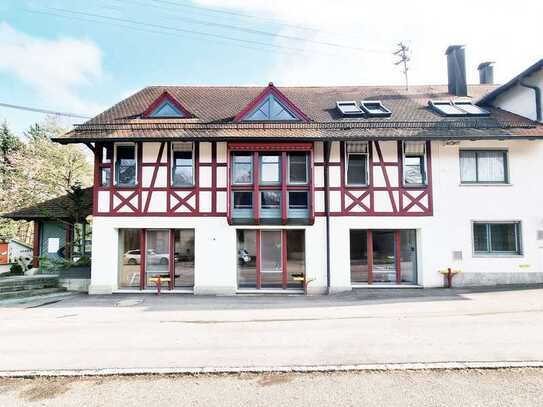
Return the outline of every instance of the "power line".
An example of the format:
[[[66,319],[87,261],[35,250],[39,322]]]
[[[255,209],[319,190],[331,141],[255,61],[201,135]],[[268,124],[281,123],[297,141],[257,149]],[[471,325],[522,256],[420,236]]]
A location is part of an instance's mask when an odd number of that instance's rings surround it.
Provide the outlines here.
[[[128,19],[83,12],[51,7],[48,9],[71,14],[86,16],[119,22],[161,29],[193,34],[208,37],[236,42],[248,43],[248,44],[264,46],[301,52],[307,51],[305,49],[266,43],[259,41],[244,39],[217,34],[169,26]],[[35,12],[45,14],[51,14],[43,11],[33,10],[25,10],[31,12]]]
[[[109,22],[109,21],[77,16],[70,16],[62,14],[45,11],[24,9],[20,10],[31,13],[51,16],[63,18],[71,20],[91,22],[95,23],[111,25],[117,27],[126,28],[134,31],[164,35],[180,38],[187,38],[188,34],[182,34],[170,32],[140,28],[130,25]],[[246,45],[235,44],[236,47],[263,52],[269,52],[269,49],[254,47]],[[288,55],[299,55],[303,53],[279,49],[274,51]],[[198,40],[209,41],[231,45],[233,43],[223,40],[212,40],[205,38],[197,38]]]
[[[319,29],[302,25],[290,24],[284,23],[277,19],[270,17],[265,17],[243,13],[230,11],[222,9],[184,4],[166,0],[150,0],[156,3],[167,4],[172,6],[192,9],[204,11],[219,14],[241,17],[251,19],[259,19],[265,21],[269,21],[282,26],[293,28],[301,30],[312,31],[320,31]],[[114,0],[120,2],[123,0]]]
[[[60,116],[75,118],[88,119],[90,118],[90,116],[86,116],[74,113],[61,112],[44,109],[30,107],[10,104],[0,102],[0,106],[15,109],[34,112],[49,114]]]
[[[381,50],[349,46],[332,42],[315,40],[297,36],[287,35],[260,30],[246,27],[222,23],[218,23],[190,18],[177,16],[172,18],[173,19],[184,21],[194,24],[208,26],[217,27],[260,35],[287,39],[290,40],[306,42],[321,45],[337,48],[349,49],[352,50],[370,52],[386,52]],[[160,8],[149,4],[133,0],[129,3],[147,7]],[[172,4],[170,1],[163,0],[164,3]],[[174,4],[180,6],[184,6],[177,3],[173,3]],[[250,17],[258,18],[255,15]],[[115,0],[120,2],[123,0]]]

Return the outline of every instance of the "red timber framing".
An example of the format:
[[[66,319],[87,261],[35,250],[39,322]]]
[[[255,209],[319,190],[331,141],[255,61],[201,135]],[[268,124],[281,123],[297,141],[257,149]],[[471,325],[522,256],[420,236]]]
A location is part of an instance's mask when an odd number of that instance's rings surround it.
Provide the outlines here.
[[[433,216],[432,175],[431,142],[425,141],[426,185],[408,186],[403,183],[403,141],[396,141],[397,155],[393,161],[385,161],[382,149],[383,141],[368,141],[368,184],[363,186],[353,186],[347,185],[346,176],[346,142],[340,142],[340,161],[328,163],[329,167],[339,167],[340,177],[340,186],[330,186],[329,190],[331,194],[339,192],[341,211],[332,211],[329,216]],[[388,209],[384,210],[378,207],[377,199],[387,202]],[[382,174],[381,185],[377,185],[375,173]],[[316,216],[325,216],[325,212],[317,212]],[[322,186],[316,191],[325,191]],[[314,165],[326,165],[323,163],[318,163]],[[394,141],[385,141],[390,144]]]
[[[227,217],[229,224],[233,224],[232,217],[232,200],[231,195],[233,191],[253,191],[253,218],[255,224],[259,224],[261,220],[260,211],[260,192],[268,190],[281,190],[281,224],[288,224],[288,192],[292,190],[299,191],[307,191],[309,196],[308,202],[309,216],[308,223],[313,225],[315,216],[314,205],[314,176],[313,153],[313,143],[228,143],[227,155],[228,153],[227,200],[228,204]],[[253,177],[253,182],[249,185],[237,185],[232,183],[232,152],[243,152],[252,153]],[[261,185],[259,181],[260,179],[260,153],[265,153],[268,152],[280,153],[280,162],[281,166],[280,173],[281,185]],[[306,184],[288,184],[288,152],[306,152],[308,155],[308,179]]]
[[[218,187],[217,182],[217,169],[227,167],[227,162],[218,162],[217,155],[217,143],[209,143],[211,150],[209,161],[201,162],[200,157],[200,143],[193,143],[193,184],[185,186],[174,186],[172,180],[172,168],[173,164],[172,151],[172,142],[168,141],[151,143],[158,146],[156,157],[151,161],[142,162],[143,156],[144,142],[135,141],[137,156],[137,185],[132,187],[115,186],[115,170],[114,153],[109,162],[103,163],[103,147],[114,148],[113,143],[97,143],[95,155],[94,189],[93,194],[93,216],[153,216],[186,217],[200,216],[205,217],[225,217],[227,212],[219,210],[217,202],[217,194],[227,192],[226,185]],[[211,185],[201,186],[200,173],[204,167],[210,169]],[[210,210],[202,210],[201,194],[210,196]],[[111,175],[109,184],[102,185],[102,169],[107,169]],[[153,209],[153,199],[160,199],[163,205],[162,211]],[[108,210],[99,207],[99,198],[105,194]],[[145,186],[143,176],[144,171],[148,174]]]

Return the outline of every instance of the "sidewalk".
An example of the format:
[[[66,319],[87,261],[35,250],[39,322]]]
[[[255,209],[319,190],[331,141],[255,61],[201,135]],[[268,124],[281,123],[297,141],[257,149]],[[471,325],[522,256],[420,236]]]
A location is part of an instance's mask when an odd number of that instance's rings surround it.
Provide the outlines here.
[[[0,307],[0,370],[6,373],[37,371],[100,371],[112,373],[156,371],[277,370],[323,370],[327,367],[409,364],[455,362],[460,368],[463,363],[527,362],[538,366],[543,359],[541,336],[543,329],[543,289],[527,287],[523,289],[447,290],[443,289],[361,290],[343,295],[316,297],[291,296],[201,297],[177,295],[120,295],[92,297],[79,295],[48,304],[32,303]]]

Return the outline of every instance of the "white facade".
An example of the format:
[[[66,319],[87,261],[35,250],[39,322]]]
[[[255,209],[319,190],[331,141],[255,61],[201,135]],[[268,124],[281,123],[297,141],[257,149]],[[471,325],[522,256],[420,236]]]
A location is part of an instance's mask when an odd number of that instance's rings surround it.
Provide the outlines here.
[[[435,140],[431,144],[433,214],[429,216],[367,216],[361,213],[357,216],[330,216],[330,292],[351,290],[349,230],[392,230],[415,229],[417,236],[417,284],[426,287],[438,287],[444,285],[443,276],[438,272],[449,267],[460,270],[473,281],[483,284],[530,281],[543,281],[543,191],[533,177],[543,169],[543,141],[502,141],[463,141],[452,144]],[[233,294],[238,291],[236,229],[305,229],[305,264],[306,276],[311,282],[308,287],[308,293],[325,293],[327,289],[325,217],[317,215],[324,210],[324,192],[317,190],[315,195],[315,221],[313,225],[265,226],[241,226],[229,225],[225,214],[214,216],[141,216],[130,215],[102,216],[96,213],[93,220],[93,244],[91,293],[109,293],[118,291],[119,253],[119,229],[195,229],[194,294]],[[460,182],[459,149],[495,149],[506,150],[508,154],[509,183],[497,185],[486,184],[466,185]],[[508,256],[478,256],[473,253],[473,238],[472,225],[473,221],[519,221],[521,226],[521,254]],[[226,166],[217,166],[215,176],[211,173],[213,166],[205,166],[209,171],[200,171],[200,188],[210,188],[214,184],[219,188],[226,188]],[[319,142],[314,145],[315,158],[314,182],[317,189],[324,185],[324,168],[318,165],[323,159],[323,145]],[[397,158],[397,141],[380,142],[384,161],[391,162]],[[226,193],[226,191],[200,191],[199,206],[201,212],[211,211],[211,194]],[[330,212],[338,212],[349,203],[341,203],[342,190],[330,191]],[[330,188],[341,188],[341,166],[330,166]],[[342,160],[340,142],[333,142],[329,161],[336,164]],[[200,150],[200,163],[211,164],[211,143],[207,143]],[[217,143],[218,162],[226,163],[225,144]],[[156,197],[154,208],[166,208],[166,193]],[[392,186],[397,188],[397,167],[387,172]],[[374,207],[379,208],[389,205],[376,194]],[[216,203],[220,212],[226,212],[226,197]],[[158,185],[166,185],[166,171],[157,176]],[[382,185],[384,176],[374,175],[374,185]],[[377,165],[374,170],[377,175],[382,169]],[[496,273],[501,273],[503,278],[496,278]],[[143,158],[148,162],[153,162],[152,158]],[[393,195],[397,203],[398,195]]]

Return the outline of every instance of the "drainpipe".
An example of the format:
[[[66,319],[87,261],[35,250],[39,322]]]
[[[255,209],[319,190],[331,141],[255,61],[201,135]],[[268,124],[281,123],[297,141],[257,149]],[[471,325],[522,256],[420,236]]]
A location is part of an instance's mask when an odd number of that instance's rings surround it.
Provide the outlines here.
[[[324,144],[324,180],[325,194],[324,198],[326,230],[326,263],[327,285],[327,294],[330,295],[331,293],[331,278],[330,255],[330,226],[329,183],[329,164],[331,145],[331,141],[326,141],[322,144]]]
[[[542,116],[542,103],[541,90],[538,86],[529,84],[525,82],[526,78],[527,77],[521,77],[519,81],[519,85],[526,88],[531,89],[534,91],[535,100],[536,108],[536,115],[537,119],[536,120],[541,123],[543,121]]]

